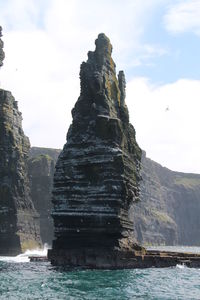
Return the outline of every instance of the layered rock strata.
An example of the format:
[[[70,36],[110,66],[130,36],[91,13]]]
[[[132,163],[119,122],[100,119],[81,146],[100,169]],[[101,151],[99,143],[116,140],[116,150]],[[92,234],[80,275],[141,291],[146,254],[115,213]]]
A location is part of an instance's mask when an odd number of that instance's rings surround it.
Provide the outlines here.
[[[198,246],[200,245],[199,234],[200,218],[199,220],[200,208],[200,175],[172,171],[166,168],[146,157],[145,153],[143,151],[142,160],[142,166],[141,170],[142,180],[140,183],[141,193],[141,202],[136,204],[133,212],[136,235],[139,241],[144,245],[183,245]]]
[[[29,153],[28,165],[29,177],[31,185],[31,197],[35,208],[39,216],[40,230],[41,239],[43,244],[47,243],[48,245],[52,245],[53,235],[53,220],[51,216],[52,206],[51,197],[53,178],[55,163],[60,152],[59,150],[42,148],[32,147]]]
[[[29,139],[24,134],[22,127],[22,117],[20,112],[19,112],[17,103],[10,92],[0,89],[0,255],[15,255],[27,249],[35,248],[41,246],[38,221],[38,217],[30,197],[30,190],[27,169],[27,159],[30,146]],[[0,55],[1,59],[4,56]]]
[[[133,215],[135,234],[139,242],[145,246],[160,245],[179,245],[200,246],[200,241],[198,232],[200,224],[200,175],[172,171],[164,167],[152,160],[146,157],[145,151],[143,151],[141,168],[140,195],[141,200],[134,205]],[[37,158],[48,155],[52,159],[54,166],[61,150],[35,147],[32,147],[30,154],[30,159]],[[44,185],[42,180],[38,180],[38,186],[37,184],[38,195],[41,199],[41,203],[45,194],[49,195],[50,202],[50,192],[53,186]],[[35,177],[40,178],[40,173],[47,177],[51,174],[45,164],[41,164],[38,168],[39,172],[35,172]],[[33,193],[36,188],[33,183],[32,187]],[[48,209],[49,216],[46,218],[50,218],[50,209]],[[48,181],[52,183],[53,177]],[[43,192],[39,193],[39,189]]]
[[[55,238],[52,251],[48,253],[53,264],[86,265],[91,264],[95,265],[112,264],[111,256],[120,253],[132,252],[136,249],[141,250],[134,238],[133,227],[130,211],[132,204],[139,199],[139,193],[138,182],[140,178],[139,172],[141,155],[141,151],[135,140],[135,130],[129,122],[129,116],[127,107],[125,103],[125,80],[124,73],[120,71],[117,79],[115,65],[111,56],[112,48],[109,40],[104,34],[100,34],[95,42],[96,48],[94,52],[88,52],[88,61],[82,63],[80,72],[81,90],[80,96],[72,111],[73,122],[69,129],[67,136],[67,141],[58,159],[54,178],[53,199],[53,216],[55,228]]]

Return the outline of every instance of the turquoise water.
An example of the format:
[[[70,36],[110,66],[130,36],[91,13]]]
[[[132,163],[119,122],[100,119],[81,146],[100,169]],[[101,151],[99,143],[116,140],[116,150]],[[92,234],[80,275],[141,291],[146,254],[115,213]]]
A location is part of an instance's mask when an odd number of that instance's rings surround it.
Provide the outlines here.
[[[157,269],[152,268],[148,269],[123,270],[107,271],[74,271],[68,272],[57,269],[48,263],[29,263],[26,257],[21,256],[13,259],[7,258],[0,258],[0,299],[53,299],[100,299],[120,299],[124,300],[129,299],[152,299],[156,300],[169,299],[193,299],[200,299],[200,269],[192,269],[182,266],[178,266],[173,268]]]

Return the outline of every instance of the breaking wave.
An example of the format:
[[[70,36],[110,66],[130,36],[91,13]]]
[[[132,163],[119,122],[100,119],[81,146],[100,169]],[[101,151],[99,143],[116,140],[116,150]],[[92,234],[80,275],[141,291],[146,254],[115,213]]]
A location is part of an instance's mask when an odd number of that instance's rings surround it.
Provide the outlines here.
[[[50,248],[48,244],[44,244],[44,247],[41,249],[26,250],[24,253],[18,255],[13,257],[11,256],[0,256],[0,261],[8,262],[21,263],[30,262],[29,256],[47,256],[47,252],[49,248]]]

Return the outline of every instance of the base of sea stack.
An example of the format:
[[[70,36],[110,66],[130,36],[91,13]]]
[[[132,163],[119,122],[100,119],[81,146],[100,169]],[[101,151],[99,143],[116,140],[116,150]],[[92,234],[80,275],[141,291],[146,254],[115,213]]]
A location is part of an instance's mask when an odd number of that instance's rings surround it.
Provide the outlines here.
[[[125,252],[117,250],[109,251],[106,249],[99,249],[95,251],[94,249],[69,249],[65,250],[48,250],[48,260],[50,260],[52,265],[57,266],[62,266],[70,269],[74,268],[87,269],[122,269],[145,268],[161,268],[175,266],[178,264],[185,265],[188,267],[196,268],[200,268],[200,254],[184,253],[175,252],[155,251],[127,251]]]

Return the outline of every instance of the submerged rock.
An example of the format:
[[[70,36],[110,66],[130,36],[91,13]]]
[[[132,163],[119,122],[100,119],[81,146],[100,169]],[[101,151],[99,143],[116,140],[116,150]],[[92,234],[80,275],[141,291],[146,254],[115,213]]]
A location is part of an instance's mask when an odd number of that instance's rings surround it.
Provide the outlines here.
[[[24,134],[22,127],[22,117],[20,112],[19,112],[17,103],[11,93],[0,88],[0,255],[15,255],[27,249],[37,248],[41,245],[39,230],[38,217],[30,197],[30,190],[27,169],[27,160],[30,146],[29,139]]]
[[[139,173],[141,156],[141,151],[135,139],[135,130],[129,122],[129,116],[127,107],[125,103],[125,77],[123,71],[120,71],[117,80],[114,61],[111,56],[112,47],[108,38],[104,34],[100,34],[95,42],[96,48],[94,52],[88,52],[88,61],[82,63],[80,72],[81,90],[80,96],[72,111],[73,121],[67,135],[67,141],[58,159],[54,178],[53,199],[53,216],[55,228],[55,239],[53,243],[53,249],[48,253],[52,263],[57,264],[84,265],[90,263],[99,265],[114,263],[108,259],[116,251],[120,253],[141,249],[134,237],[133,228],[133,222],[130,211],[132,204],[139,200],[139,192],[138,183],[140,179]]]

